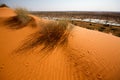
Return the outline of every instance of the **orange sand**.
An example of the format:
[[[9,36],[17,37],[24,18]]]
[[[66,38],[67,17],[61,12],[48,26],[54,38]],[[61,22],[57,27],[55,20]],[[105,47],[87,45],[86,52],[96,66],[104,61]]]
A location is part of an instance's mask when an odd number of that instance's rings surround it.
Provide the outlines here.
[[[11,30],[6,28],[7,25],[2,24],[6,18],[4,17],[9,17],[15,15],[14,11],[8,8],[0,8],[0,80],[120,80],[120,38],[114,36],[109,34],[102,33],[97,31],[89,30],[75,26],[69,37],[68,47],[64,48],[65,49],[59,48],[58,48],[52,52],[44,53],[35,51],[29,52],[31,53],[17,54],[12,54],[13,50],[17,48],[19,45],[23,43],[22,41],[27,38],[27,36],[35,32],[39,28],[32,28],[28,26],[22,29],[16,30]],[[36,17],[35,19],[38,21]]]

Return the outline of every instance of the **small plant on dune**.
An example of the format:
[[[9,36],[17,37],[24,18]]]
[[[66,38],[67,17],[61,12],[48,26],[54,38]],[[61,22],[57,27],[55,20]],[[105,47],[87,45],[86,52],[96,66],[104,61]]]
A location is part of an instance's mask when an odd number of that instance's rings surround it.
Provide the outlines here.
[[[27,10],[28,9],[20,8],[16,8],[15,10],[16,16],[11,17],[5,22],[8,26],[9,24],[9,28],[14,29],[19,29],[25,27],[29,22],[35,20],[30,16],[29,15],[29,14]]]
[[[49,51],[54,49],[59,46],[66,46],[68,42],[68,37],[73,27],[73,26],[63,21],[52,21],[41,25],[41,29],[37,32],[31,35],[30,36],[27,40],[23,41],[26,42],[19,48],[18,48],[17,52],[26,51],[30,51],[30,50],[39,46],[42,46],[41,51]]]
[[[27,24],[31,19],[31,17],[27,15],[29,14],[27,10],[28,9],[20,8],[16,8],[15,10],[15,14],[16,13],[19,20],[22,24]]]

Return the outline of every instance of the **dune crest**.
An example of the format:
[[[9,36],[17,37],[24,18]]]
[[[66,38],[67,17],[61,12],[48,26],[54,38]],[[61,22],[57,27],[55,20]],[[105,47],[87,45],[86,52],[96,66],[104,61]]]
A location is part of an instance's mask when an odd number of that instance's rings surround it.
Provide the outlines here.
[[[16,15],[13,9],[6,7],[2,7],[4,8],[0,8],[0,18],[3,17],[8,17],[15,16]]]

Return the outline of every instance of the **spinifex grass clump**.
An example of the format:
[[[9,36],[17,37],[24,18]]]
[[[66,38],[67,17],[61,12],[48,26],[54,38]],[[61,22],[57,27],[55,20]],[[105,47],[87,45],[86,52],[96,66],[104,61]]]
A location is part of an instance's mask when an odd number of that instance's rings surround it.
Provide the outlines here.
[[[27,10],[23,8],[16,8],[15,10],[16,16],[10,17],[6,22],[6,24],[10,27],[8,28],[14,29],[18,29],[22,28],[28,24],[32,19],[33,21],[33,18],[29,16],[29,14]]]
[[[23,8],[16,8],[15,12],[16,12],[18,18],[21,22],[23,24],[27,24],[31,19],[31,17],[27,15],[29,14],[27,10]]]
[[[25,43],[17,50],[17,52],[22,51],[27,51],[25,50],[30,51],[32,49],[33,49],[39,46],[41,46],[43,47],[39,50],[44,51],[49,51],[55,49],[57,47],[63,46],[62,47],[67,45],[68,41],[68,37],[73,27],[72,25],[67,23],[68,22],[60,21],[55,22],[57,21],[51,21],[51,22],[44,24],[41,25],[41,29],[37,32],[31,35],[30,36],[26,41],[25,39]]]

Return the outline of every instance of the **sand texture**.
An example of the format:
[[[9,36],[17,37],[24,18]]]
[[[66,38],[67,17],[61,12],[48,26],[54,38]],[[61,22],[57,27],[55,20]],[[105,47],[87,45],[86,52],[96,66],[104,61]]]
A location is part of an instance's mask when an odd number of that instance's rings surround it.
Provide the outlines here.
[[[7,28],[9,26],[3,23],[10,17],[16,15],[12,9],[6,8],[0,8],[0,80],[120,80],[120,38],[112,35],[110,34],[103,33],[96,31],[86,29],[76,26],[75,25],[68,37],[68,42],[67,46],[57,46],[53,51],[49,51],[45,52],[38,49],[41,47],[37,47],[33,49],[35,50],[29,50],[22,53],[15,53],[15,50],[23,43],[25,39],[27,39],[29,35],[34,33],[38,31],[39,28],[40,30],[40,26],[37,26],[41,23],[47,23],[47,20],[41,19],[38,18],[33,16],[37,25],[35,26],[37,27],[33,28],[29,25],[27,25],[23,28],[22,29],[14,30]]]

